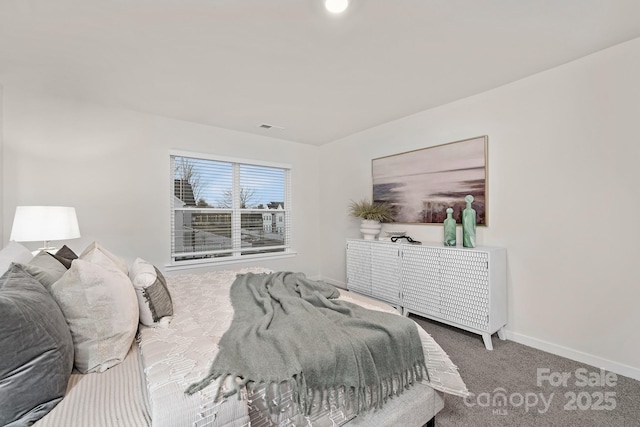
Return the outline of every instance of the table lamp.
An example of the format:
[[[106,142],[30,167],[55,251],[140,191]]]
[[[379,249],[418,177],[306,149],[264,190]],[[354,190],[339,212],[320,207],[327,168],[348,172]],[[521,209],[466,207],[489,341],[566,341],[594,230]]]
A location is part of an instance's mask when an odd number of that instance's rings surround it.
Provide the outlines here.
[[[75,208],[71,207],[53,206],[18,206],[16,209],[11,233],[10,240],[22,242],[39,241],[44,241],[43,247],[39,250],[51,251],[55,250],[55,247],[50,246],[50,241],[72,239],[81,237],[78,224]]]

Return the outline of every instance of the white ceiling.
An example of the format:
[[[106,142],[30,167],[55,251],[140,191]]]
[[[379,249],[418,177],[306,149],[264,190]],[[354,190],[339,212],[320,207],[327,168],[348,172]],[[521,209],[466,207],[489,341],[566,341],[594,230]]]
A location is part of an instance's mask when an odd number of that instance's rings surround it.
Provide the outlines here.
[[[321,145],[359,131],[511,82],[640,36],[640,0],[351,0],[352,6],[343,17],[327,14],[317,0],[0,0],[0,84],[55,95],[304,143]],[[264,122],[284,128],[267,130],[257,127]]]

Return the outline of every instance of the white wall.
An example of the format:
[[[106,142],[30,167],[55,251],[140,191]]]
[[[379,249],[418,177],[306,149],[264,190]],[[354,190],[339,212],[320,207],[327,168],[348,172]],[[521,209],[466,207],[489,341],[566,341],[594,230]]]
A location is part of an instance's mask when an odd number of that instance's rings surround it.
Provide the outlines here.
[[[147,259],[162,268],[169,260],[169,203],[170,199],[169,150],[174,149],[290,164],[293,168],[293,206],[294,248],[299,252],[296,257],[258,264],[277,269],[303,271],[312,276],[318,274],[318,200],[317,193],[318,181],[317,148],[285,141],[120,110],[116,110],[85,103],[33,95],[5,86],[4,95],[4,223],[4,235],[8,239],[16,205],[67,205],[76,207],[82,238],[67,242],[73,250],[80,251],[94,239],[131,262],[137,256]],[[32,242],[31,249],[42,246]]]
[[[640,340],[636,329],[640,324],[640,281],[634,269],[640,254],[640,232],[634,221],[640,206],[638,195],[640,147],[636,122],[640,116],[640,38],[569,64],[498,89],[380,126],[319,148],[83,103],[32,95],[6,86],[3,91],[2,165],[3,243],[8,239],[15,206],[22,204],[58,204],[76,206],[83,238],[68,243],[77,250],[96,239],[131,262],[137,255],[161,266],[169,260],[169,225],[168,150],[177,149],[293,164],[294,171],[294,220],[296,257],[265,264],[273,268],[319,273],[333,282],[345,283],[344,238],[359,236],[358,223],[347,216],[348,201],[371,195],[371,158],[482,135],[489,136],[489,228],[478,228],[478,244],[507,247],[509,267],[509,338],[640,379]],[[442,226],[411,225],[405,227],[413,238],[426,241],[441,241]]]
[[[322,241],[322,275],[333,282],[345,282],[345,237],[359,237],[358,222],[347,217],[348,200],[371,196],[371,159],[406,151],[482,135],[489,135],[488,227],[478,229],[479,245],[507,247],[508,253],[508,336],[512,339],[640,379],[640,308],[640,280],[636,270],[640,255],[640,230],[635,217],[640,210],[640,170],[637,166],[640,153],[638,123],[640,113],[640,38],[627,43],[497,89],[368,130],[321,147],[321,169],[333,171],[323,176],[320,205],[337,207],[325,217],[327,228]],[[418,240],[441,242],[443,231],[440,225],[385,226],[408,230],[409,235]]]
[[[0,224],[3,224],[3,220],[4,216],[3,207],[4,194],[3,185],[4,180],[3,175],[3,161],[4,157],[3,140],[3,87],[4,86],[0,85]],[[3,227],[0,226],[0,242],[4,242],[4,232]]]

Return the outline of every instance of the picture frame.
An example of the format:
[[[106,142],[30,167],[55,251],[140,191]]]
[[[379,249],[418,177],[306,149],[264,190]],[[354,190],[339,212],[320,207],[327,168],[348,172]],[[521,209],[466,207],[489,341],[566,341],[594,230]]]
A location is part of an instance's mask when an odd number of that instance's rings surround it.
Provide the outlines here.
[[[485,135],[378,158],[372,160],[373,201],[392,205],[395,223],[422,224],[442,224],[447,217],[446,208],[453,208],[453,218],[460,224],[463,210],[466,206],[465,195],[473,195],[472,207],[476,212],[476,221],[478,226],[487,226],[487,187],[488,165],[487,159],[488,137]]]

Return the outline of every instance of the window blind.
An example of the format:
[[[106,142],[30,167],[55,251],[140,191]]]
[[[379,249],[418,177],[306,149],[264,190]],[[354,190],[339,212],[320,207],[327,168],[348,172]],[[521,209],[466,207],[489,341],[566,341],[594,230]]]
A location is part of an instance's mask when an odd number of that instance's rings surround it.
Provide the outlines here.
[[[277,165],[239,160],[229,160],[196,155],[171,154],[171,258],[173,263],[208,262],[223,261],[235,258],[257,256],[266,256],[290,251],[292,237],[291,216],[291,167],[284,165]]]

